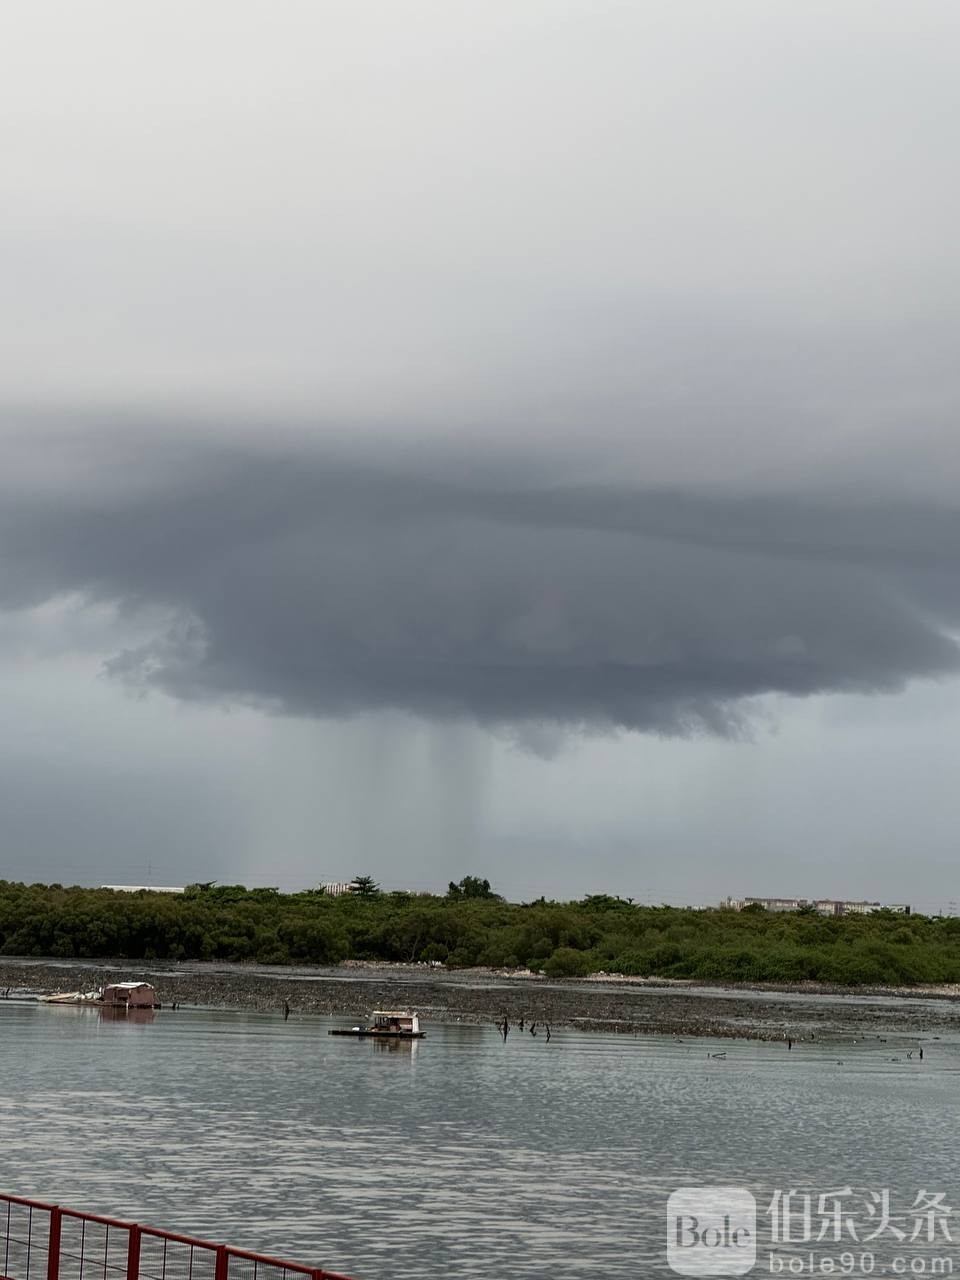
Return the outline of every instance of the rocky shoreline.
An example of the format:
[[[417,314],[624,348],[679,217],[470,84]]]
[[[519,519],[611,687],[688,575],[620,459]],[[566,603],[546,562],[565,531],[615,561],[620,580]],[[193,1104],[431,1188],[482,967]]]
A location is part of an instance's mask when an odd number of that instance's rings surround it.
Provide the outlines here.
[[[424,1021],[482,1024],[524,1019],[560,1028],[610,1032],[796,1041],[888,1033],[918,1039],[927,1034],[960,1034],[960,1002],[953,991],[834,991],[801,987],[705,987],[692,984],[623,979],[617,975],[599,975],[596,980],[546,980],[539,976],[480,971],[446,971],[423,966],[346,965],[332,970],[166,962],[15,960],[0,961],[0,995],[20,999],[39,992],[87,989],[123,978],[141,977],[153,983],[164,1008],[208,1007],[281,1014],[286,1001],[292,1016],[365,1016],[372,1008],[402,1006],[416,1009]]]

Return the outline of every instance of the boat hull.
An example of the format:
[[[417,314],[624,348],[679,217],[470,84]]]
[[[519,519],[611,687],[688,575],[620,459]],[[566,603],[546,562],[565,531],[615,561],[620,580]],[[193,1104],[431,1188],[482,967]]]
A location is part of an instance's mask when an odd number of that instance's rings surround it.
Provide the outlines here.
[[[398,1039],[407,1040],[425,1038],[426,1033],[421,1031],[417,1032],[364,1029],[355,1029],[339,1028],[329,1030],[328,1035],[343,1036],[357,1038]]]

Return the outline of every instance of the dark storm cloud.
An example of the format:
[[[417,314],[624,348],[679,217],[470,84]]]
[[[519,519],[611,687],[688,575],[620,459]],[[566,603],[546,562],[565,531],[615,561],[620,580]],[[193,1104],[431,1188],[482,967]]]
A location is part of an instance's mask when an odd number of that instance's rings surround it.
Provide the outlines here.
[[[537,482],[536,464],[502,455],[475,468],[448,469],[435,451],[425,466],[388,469],[358,452],[251,448],[200,439],[161,443],[148,432],[134,449],[92,437],[60,467],[24,467],[0,489],[0,603],[5,609],[34,605],[69,591],[135,611],[160,608],[171,621],[153,641],[109,656],[110,674],[181,698],[253,701],[284,712],[318,717],[397,707],[428,718],[471,717],[483,722],[550,721],[657,731],[728,730],[739,723],[743,700],[763,693],[894,690],[912,678],[953,673],[960,665],[950,631],[960,616],[960,512],[946,507],[687,492],[569,483]]]

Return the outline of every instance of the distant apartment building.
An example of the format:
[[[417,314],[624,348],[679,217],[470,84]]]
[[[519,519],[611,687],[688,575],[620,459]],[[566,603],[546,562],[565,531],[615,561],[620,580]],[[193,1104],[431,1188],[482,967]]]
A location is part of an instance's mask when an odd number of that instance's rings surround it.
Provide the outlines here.
[[[861,901],[838,901],[827,904],[835,908],[825,914],[867,914],[879,910],[886,910],[907,915],[911,914],[911,906],[907,904],[884,903]],[[816,903],[817,908],[820,909],[820,904]]]
[[[174,894],[182,894],[186,891],[184,887],[141,885],[126,885],[107,884],[99,886],[102,889],[130,893],[144,892]]]
[[[325,895],[335,897],[355,893],[357,887],[355,882],[325,882],[317,886]]]
[[[724,907],[741,910],[748,906],[757,905],[769,911],[778,912],[795,911],[808,904],[804,898],[756,898],[752,897],[736,898],[729,897],[720,904]]]
[[[741,910],[750,906],[758,906],[770,912],[784,912],[810,908],[825,916],[838,916],[854,914],[866,915],[879,910],[887,910],[908,915],[912,912],[909,904],[882,903],[877,901],[825,899],[745,897],[739,898],[728,897],[721,902],[721,906],[730,909]]]

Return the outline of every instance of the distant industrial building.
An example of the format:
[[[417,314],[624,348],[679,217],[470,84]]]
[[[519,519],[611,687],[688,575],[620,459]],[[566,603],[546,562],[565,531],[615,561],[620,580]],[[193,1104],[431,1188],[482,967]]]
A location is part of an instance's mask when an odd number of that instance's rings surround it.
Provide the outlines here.
[[[786,912],[809,908],[824,916],[863,915],[882,910],[886,910],[908,915],[912,912],[909,904],[882,903],[877,901],[826,899],[748,897],[738,898],[728,897],[719,905],[729,909],[742,910],[750,906],[758,906],[770,912]]]
[[[331,882],[327,883],[322,883],[317,886],[324,894],[335,897],[355,893],[357,890],[356,882]]]
[[[750,897],[738,898],[728,897],[721,902],[721,907],[730,909],[741,910],[748,906],[757,905],[768,911],[779,912],[795,911],[808,904],[807,900],[799,898],[760,898]]]
[[[99,886],[102,889],[128,893],[143,892],[162,893],[171,894],[182,894],[186,891],[184,887],[157,886],[143,885],[118,885],[107,884]]]

